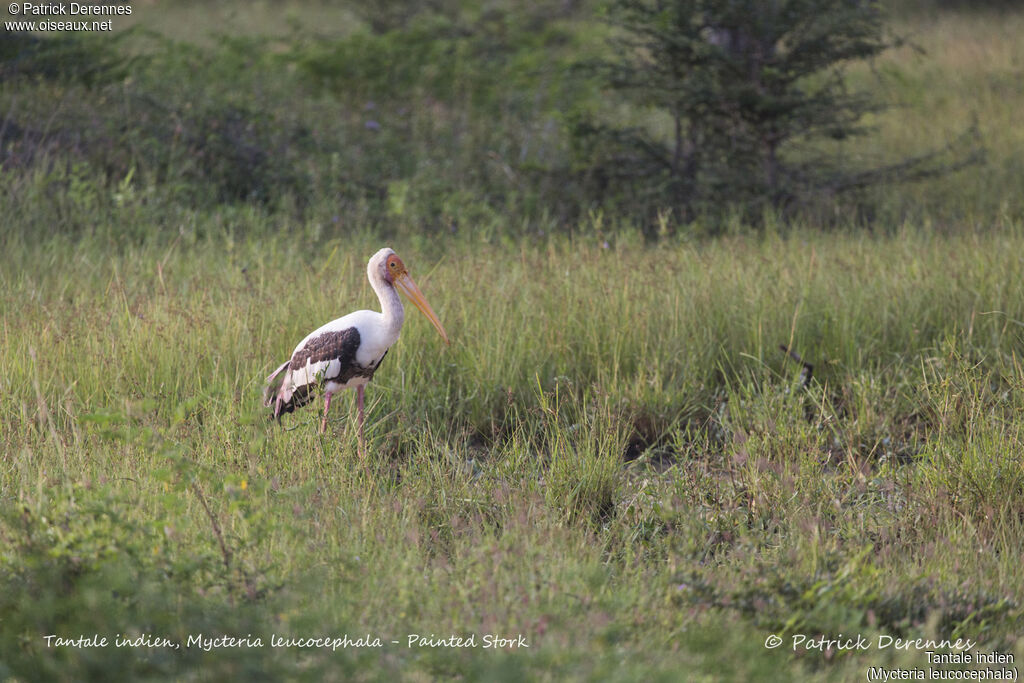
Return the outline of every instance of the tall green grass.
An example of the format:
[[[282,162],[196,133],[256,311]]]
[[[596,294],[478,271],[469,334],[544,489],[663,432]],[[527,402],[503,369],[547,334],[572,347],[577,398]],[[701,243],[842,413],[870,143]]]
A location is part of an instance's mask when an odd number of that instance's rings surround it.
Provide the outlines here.
[[[375,306],[363,262],[382,242],[370,234],[318,239],[315,225],[263,231],[262,218],[237,216],[232,231],[203,216],[176,237],[124,244],[111,237],[9,243],[3,258],[2,469],[5,611],[0,659],[16,677],[121,670],[160,676],[203,670],[234,674],[262,665],[289,677],[387,669],[430,675],[620,677],[699,671],[712,678],[792,676],[845,679],[871,664],[916,662],[908,655],[873,652],[832,661],[762,648],[768,632],[970,636],[987,649],[1015,648],[1020,622],[1022,352],[1024,348],[1024,236],[1018,223],[946,237],[907,225],[893,238],[808,232],[648,247],[625,232],[613,247],[594,234],[509,248],[460,238],[418,247],[394,242],[454,340],[446,349],[421,316],[413,315],[369,390],[368,461],[357,457],[351,403],[336,400],[327,436],[317,435],[319,402],[275,427],[258,402],[262,379],[315,325],[352,309]],[[150,632],[182,639],[199,630],[237,634],[378,633],[401,640],[409,633],[523,633],[532,647],[523,652],[384,649],[335,654],[281,650],[200,654],[53,650],[40,639],[45,633]],[[788,344],[816,367],[807,387],[778,345]]]

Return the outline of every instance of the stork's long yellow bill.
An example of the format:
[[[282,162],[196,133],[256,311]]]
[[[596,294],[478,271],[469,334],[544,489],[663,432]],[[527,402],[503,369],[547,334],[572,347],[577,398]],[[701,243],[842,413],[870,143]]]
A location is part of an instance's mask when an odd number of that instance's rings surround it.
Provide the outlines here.
[[[411,301],[430,321],[443,339],[446,344],[450,344],[449,339],[440,321],[418,287],[412,279],[407,273],[404,273],[394,280],[395,287]]]

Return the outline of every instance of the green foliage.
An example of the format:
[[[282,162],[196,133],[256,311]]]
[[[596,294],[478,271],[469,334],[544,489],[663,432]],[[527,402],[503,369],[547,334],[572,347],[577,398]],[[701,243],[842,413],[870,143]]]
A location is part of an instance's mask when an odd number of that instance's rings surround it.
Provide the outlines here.
[[[85,34],[69,33],[56,40],[50,40],[34,35],[0,28],[0,81],[8,81],[22,78],[60,81],[64,83],[79,83],[92,87],[108,84],[125,78],[136,64],[135,60],[126,59],[120,47],[133,36],[131,32],[122,33],[113,38],[106,36],[101,39]]]
[[[51,189],[60,188],[66,175],[87,175],[96,186],[112,188],[132,177],[145,191],[149,202],[172,198],[176,201],[221,202],[252,201],[277,204],[291,197],[309,200],[309,179],[295,162],[314,147],[307,129],[281,112],[266,112],[255,99],[230,90],[258,82],[260,46],[243,40],[223,40],[214,55],[138,31],[120,34],[115,41],[61,37],[39,41],[43,47],[24,51],[4,64],[13,91],[28,90],[35,96],[28,102],[12,100],[0,160],[8,170],[26,167],[41,173]],[[58,121],[42,114],[49,106],[64,110]]]
[[[519,220],[545,213],[572,214],[579,209],[548,183],[565,169],[561,146],[560,109],[566,100],[587,96],[589,86],[571,79],[567,66],[578,39],[541,5],[528,12],[513,12],[497,7],[476,17],[425,14],[399,28],[382,33],[358,33],[336,40],[297,45],[288,56],[313,90],[330,95],[340,104],[349,123],[344,148],[338,150],[345,169],[344,185],[364,189],[364,199],[386,210],[388,219],[429,232],[478,228],[516,233],[515,224],[501,214],[508,214]]]
[[[424,3],[383,31],[360,25],[344,7],[324,7],[334,31],[272,30],[266,35],[193,35],[175,41],[140,27],[111,36],[7,34],[0,63],[0,166],[5,208],[42,196],[57,205],[36,235],[58,230],[76,234],[96,227],[77,225],[62,208],[68,175],[86,177],[101,197],[132,195],[132,215],[108,215],[122,234],[154,221],[173,234],[182,222],[181,208],[247,203],[299,222],[314,219],[335,235],[359,225],[385,226],[391,234],[478,232],[490,237],[575,231],[591,210],[601,208],[613,227],[636,221],[655,231],[747,230],[750,218],[765,224],[803,212],[838,223],[875,216],[896,223],[928,206],[934,220],[984,219],[1019,212],[1014,186],[1018,163],[1013,76],[1017,15],[983,20],[964,32],[939,23],[913,35],[927,53],[904,47],[876,57],[869,66],[851,59],[819,72],[801,59],[814,46],[857,57],[871,46],[852,21],[833,33],[824,12],[793,33],[809,44],[806,51],[777,50],[760,92],[738,77],[747,57],[730,56],[701,37],[659,29],[665,38],[689,43],[713,79],[681,79],[688,90],[705,96],[679,100],[660,79],[623,79],[631,64],[653,78],[653,63],[623,61],[606,73],[606,83],[573,65],[609,60],[609,36],[622,41],[625,33],[600,22],[589,3],[467,4],[452,12]],[[672,107],[703,125],[702,135],[730,139],[728,153],[695,155],[701,182],[690,187],[657,160],[675,158]],[[983,143],[990,157],[969,174],[943,177],[942,172],[970,160]],[[574,134],[583,122],[600,123],[596,148]],[[777,147],[778,172],[770,183],[764,150]],[[970,61],[983,45],[995,45],[996,62]],[[770,17],[754,12],[742,19],[756,29]],[[813,39],[820,35],[852,38],[841,45]],[[894,180],[926,180],[916,187],[895,187]],[[874,112],[872,102],[895,103],[892,109]],[[846,188],[846,199],[834,203],[832,193]],[[830,109],[849,114],[829,123]],[[857,3],[837,12],[864,12]],[[353,9],[371,15],[377,4]]]
[[[180,554],[179,516],[147,523],[132,512],[139,498],[110,485],[93,483],[55,492],[28,505],[4,506],[0,532],[7,546],[0,560],[0,607],[5,615],[0,624],[0,672],[7,676],[69,680],[93,677],[125,676],[169,678],[193,668],[214,669],[225,675],[262,675],[281,670],[280,657],[271,650],[225,650],[212,659],[198,646],[187,646],[189,635],[204,634],[211,638],[221,634],[266,636],[258,616],[267,605],[227,603],[217,599],[216,558],[204,553]],[[61,647],[44,639],[47,635],[73,639],[106,637],[107,647]],[[117,647],[116,641],[140,638],[147,645]],[[179,646],[160,644],[166,639]]]

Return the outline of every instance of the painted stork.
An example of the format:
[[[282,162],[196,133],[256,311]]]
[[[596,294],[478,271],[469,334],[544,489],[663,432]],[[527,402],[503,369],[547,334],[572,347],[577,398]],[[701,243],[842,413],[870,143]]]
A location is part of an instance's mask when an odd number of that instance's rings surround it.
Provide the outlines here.
[[[355,387],[357,400],[360,457],[364,457],[364,390],[383,360],[390,347],[397,341],[404,319],[404,310],[398,291],[408,297],[430,321],[447,344],[449,340],[441,323],[396,253],[388,247],[375,253],[368,262],[367,276],[381,304],[382,312],[359,310],[327,323],[305,337],[296,347],[290,359],[281,365],[268,377],[264,395],[264,405],[271,409],[271,416],[279,421],[282,414],[291,412],[313,400],[317,385],[324,388],[324,412],[319,432],[325,432],[332,395],[347,388]]]

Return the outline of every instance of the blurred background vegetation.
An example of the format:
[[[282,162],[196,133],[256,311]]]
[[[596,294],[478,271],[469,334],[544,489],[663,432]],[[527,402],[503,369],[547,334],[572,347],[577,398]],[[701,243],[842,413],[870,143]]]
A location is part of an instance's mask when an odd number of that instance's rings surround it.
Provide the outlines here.
[[[649,235],[679,231],[705,233],[799,217],[820,225],[894,226],[924,216],[939,224],[970,224],[1021,211],[1022,131],[1012,123],[1024,104],[1020,74],[1024,20],[1006,4],[828,2],[729,0],[398,1],[374,3],[237,3],[141,2],[108,33],[5,33],[0,43],[0,188],[7,211],[24,216],[6,227],[25,234],[94,230],[95,210],[119,236],[154,226],[175,232],[182,214],[242,203],[287,221],[316,223],[329,235],[369,224],[386,233],[431,234],[473,231],[487,236],[571,232],[597,214],[610,218],[604,225],[635,226]]]

